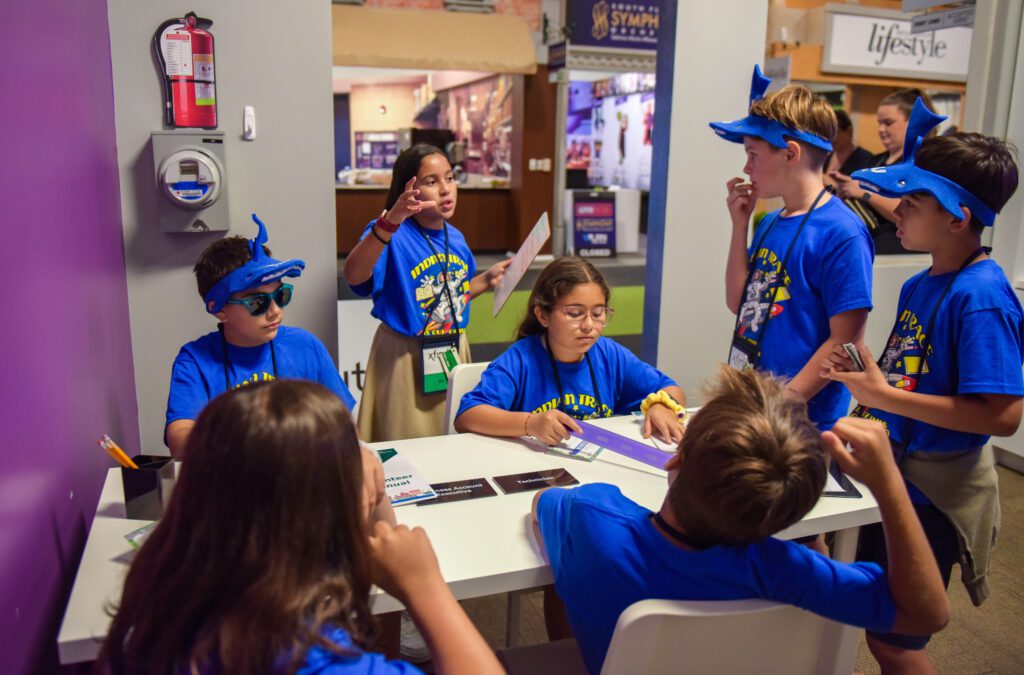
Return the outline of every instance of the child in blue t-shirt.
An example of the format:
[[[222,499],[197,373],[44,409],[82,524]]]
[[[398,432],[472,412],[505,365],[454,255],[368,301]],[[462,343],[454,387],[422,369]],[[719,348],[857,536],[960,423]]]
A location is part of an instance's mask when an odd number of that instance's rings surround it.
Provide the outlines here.
[[[963,581],[975,605],[988,597],[986,575],[999,521],[998,483],[988,438],[1013,434],[1021,421],[1024,392],[1024,311],[1004,273],[981,246],[981,234],[1016,190],[1018,171],[1005,142],[973,133],[923,140],[942,117],[931,113],[919,99],[909,120],[903,163],[854,173],[866,188],[901,200],[895,212],[897,233],[906,249],[931,253],[933,266],[909,279],[901,290],[896,321],[877,365],[866,348],[859,347],[864,372],[855,372],[849,356],[833,353],[824,362],[824,376],[846,384],[859,404],[853,415],[880,421],[888,429],[891,445],[947,585],[954,562],[960,563]],[[896,633],[868,633],[868,645],[886,672],[927,672],[933,668],[924,649],[929,637]],[[886,542],[881,533],[868,528],[862,534],[858,559],[884,560]]]
[[[218,329],[184,345],[173,362],[166,415],[165,440],[173,457],[182,459],[187,439],[201,409],[218,394],[230,389],[277,378],[299,378],[318,382],[336,393],[350,411],[356,403],[326,349],[316,337],[302,328],[282,326],[284,309],[292,299],[294,290],[283,278],[300,276],[306,263],[296,259],[281,261],[274,259],[264,244],[269,239],[263,223],[253,214],[259,229],[257,237],[249,242],[238,235],[215,241],[204,250],[194,268],[199,291],[207,311],[218,319]]]
[[[646,599],[703,600],[766,599],[795,605],[836,621],[875,629],[926,632],[942,629],[948,618],[948,603],[935,563],[893,461],[881,425],[865,420],[841,419],[830,432],[820,433],[807,417],[805,403],[788,399],[782,382],[751,369],[741,371],[724,368],[704,407],[690,419],[678,452],[666,466],[670,483],[663,505],[655,514],[636,504],[611,485],[592,484],[570,489],[552,488],[537,494],[533,514],[569,621],[589,672],[599,673],[620,613],[635,602]],[[874,563],[839,563],[794,542],[772,538],[773,534],[799,521],[819,500],[827,477],[824,448],[846,473],[868,485],[877,500],[886,534],[893,543],[888,574]]]
[[[510,261],[500,262],[479,275],[472,252],[461,233],[447,221],[454,215],[458,188],[447,156],[436,147],[419,143],[401,153],[395,162],[385,212],[367,226],[360,240],[347,257],[344,269],[345,279],[356,294],[373,297],[372,315],[382,322],[373,339],[358,414],[360,436],[369,442],[442,435],[447,369],[430,368],[438,373],[432,378],[423,367],[433,361],[469,362],[471,353],[464,334],[469,321],[471,300],[497,285]]]
[[[100,671],[118,673],[253,673],[386,674],[419,673],[418,668],[369,651],[379,631],[368,598],[374,583],[405,605],[425,637],[438,673],[503,674],[498,661],[446,585],[425,531],[372,520],[374,504],[387,500],[379,462],[359,446],[351,416],[334,393],[312,382],[280,379],[234,390],[215,398],[199,416],[189,440],[189,451],[203,460],[183,462],[170,507],[136,555],[127,574],[122,595],[99,658]]]
[[[838,123],[829,103],[803,86],[790,86],[762,98],[770,81],[755,70],[748,117],[734,122],[712,123],[712,128],[726,140],[744,145],[748,159],[744,169],[750,181],[734,178],[727,182],[732,234],[726,269],[726,304],[737,317],[728,362],[735,367],[751,367],[789,378],[789,392],[807,401],[810,418],[824,431],[849,410],[850,396],[844,388],[818,377],[820,360],[836,346],[861,339],[872,303],[872,268],[874,248],[864,223],[841,200],[833,198],[825,189],[822,173]],[[781,198],[785,207],[760,219],[748,244],[749,224],[757,199]]]
[[[601,335],[614,310],[608,306],[611,293],[601,273],[587,260],[568,256],[551,262],[539,275],[529,298],[526,315],[518,330],[519,340],[488,366],[476,388],[463,396],[454,425],[458,431],[510,437],[531,436],[551,446],[569,437],[569,431],[581,431],[575,420],[625,414],[642,407],[645,416],[644,436],[654,433],[667,442],[679,442],[683,429],[677,414],[682,411],[683,392],[674,381],[634,356],[628,349]]]

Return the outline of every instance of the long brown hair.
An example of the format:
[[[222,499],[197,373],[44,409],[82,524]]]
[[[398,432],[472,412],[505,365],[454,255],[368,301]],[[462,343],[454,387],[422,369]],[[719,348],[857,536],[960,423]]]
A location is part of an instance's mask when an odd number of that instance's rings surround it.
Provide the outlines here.
[[[800,520],[817,502],[825,485],[826,463],[820,433],[808,417],[806,404],[788,399],[783,381],[753,370],[740,371],[723,366],[714,385],[709,388],[707,402],[689,423],[680,446],[681,463],[679,472],[669,491],[669,506],[687,534],[701,547],[748,544],[772,535]]]
[[[611,291],[600,271],[587,260],[579,257],[563,257],[553,261],[539,274],[529,298],[525,316],[517,330],[517,339],[533,335],[543,334],[547,331],[537,318],[535,308],[549,313],[564,296],[568,294],[578,285],[588,283],[597,283],[603,291],[606,303],[610,302]]]
[[[291,671],[298,668],[312,644],[337,652],[338,648],[320,634],[325,625],[345,629],[357,645],[365,646],[377,630],[367,603],[371,582],[368,534],[363,514],[361,454],[351,418],[337,397],[319,384],[293,380],[281,380],[248,386],[216,397],[201,413],[188,439],[187,455],[167,511],[132,563],[100,660],[114,673],[177,673],[211,668],[221,673],[268,673],[286,663]]]

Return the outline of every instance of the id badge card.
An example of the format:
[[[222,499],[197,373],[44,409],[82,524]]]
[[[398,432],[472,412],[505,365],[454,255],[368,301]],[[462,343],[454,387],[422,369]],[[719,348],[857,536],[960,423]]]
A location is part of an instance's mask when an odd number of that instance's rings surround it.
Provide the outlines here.
[[[760,356],[760,351],[758,345],[752,345],[744,339],[738,337],[734,337],[730,350],[728,364],[738,370],[756,369]]]
[[[421,339],[421,361],[423,377],[422,384],[422,390],[424,394],[443,392],[448,390],[448,381],[451,370],[460,363],[458,350],[459,334],[426,338]]]

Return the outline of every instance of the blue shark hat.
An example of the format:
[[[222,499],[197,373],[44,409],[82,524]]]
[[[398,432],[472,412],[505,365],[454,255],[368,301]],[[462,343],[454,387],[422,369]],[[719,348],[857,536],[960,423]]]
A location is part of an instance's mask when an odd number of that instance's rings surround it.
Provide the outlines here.
[[[742,143],[744,136],[757,137],[778,148],[783,149],[787,148],[787,138],[803,142],[828,152],[833,151],[831,141],[814,134],[789,127],[778,121],[749,113],[747,117],[731,122],[709,122],[710,127],[725,140],[736,143]],[[772,80],[763,75],[759,65],[755,65],[751,85],[749,103],[762,98]]]
[[[220,279],[207,293],[204,298],[208,313],[215,314],[222,310],[228,299],[234,293],[266,284],[284,277],[300,277],[306,262],[296,259],[281,261],[268,256],[262,246],[269,240],[265,224],[253,213],[252,218],[259,227],[257,236],[249,242],[251,258],[246,264],[234,270]]]
[[[995,218],[994,211],[970,192],[956,183],[942,176],[916,166],[916,155],[929,131],[946,118],[929,110],[919,97],[915,103],[908,122],[903,153],[903,161],[893,165],[855,171],[851,177],[861,182],[862,187],[885,197],[898,198],[909,193],[927,193],[936,199],[943,209],[961,220],[965,215],[961,207],[965,205],[984,226],[992,226]]]

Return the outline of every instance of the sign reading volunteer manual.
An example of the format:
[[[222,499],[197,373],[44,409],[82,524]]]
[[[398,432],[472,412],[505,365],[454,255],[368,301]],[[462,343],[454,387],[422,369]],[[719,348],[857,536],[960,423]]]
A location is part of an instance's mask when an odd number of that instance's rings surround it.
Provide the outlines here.
[[[377,451],[383,465],[385,491],[393,506],[397,506],[436,498],[435,492],[410,463],[395,450],[390,448]]]

